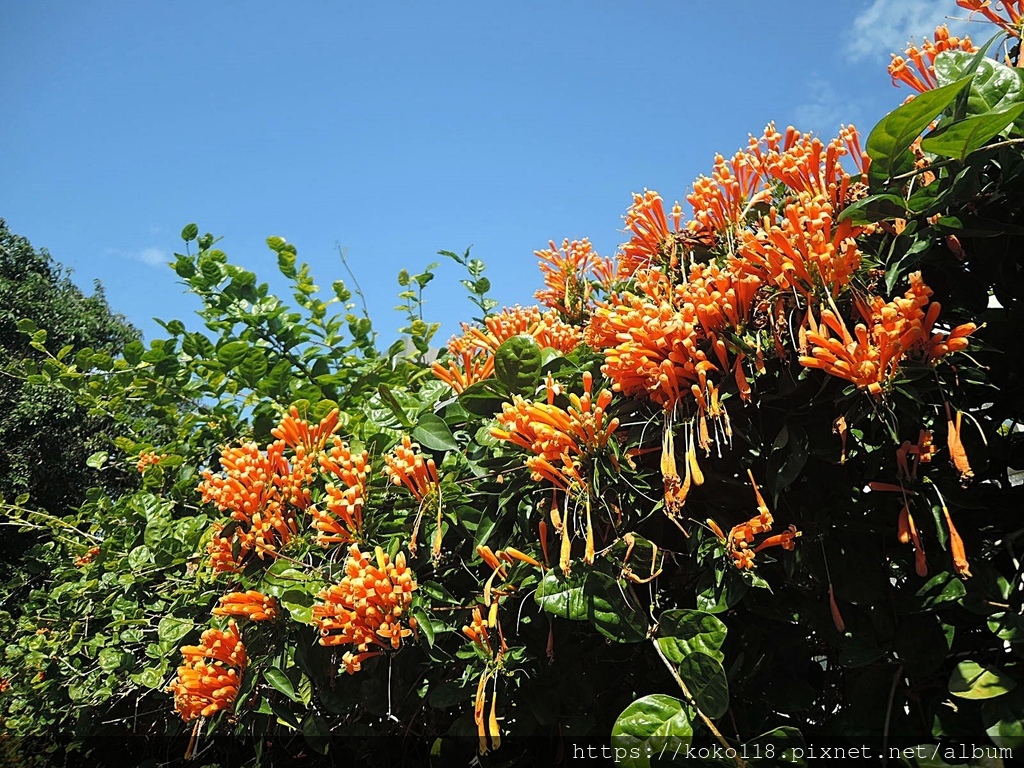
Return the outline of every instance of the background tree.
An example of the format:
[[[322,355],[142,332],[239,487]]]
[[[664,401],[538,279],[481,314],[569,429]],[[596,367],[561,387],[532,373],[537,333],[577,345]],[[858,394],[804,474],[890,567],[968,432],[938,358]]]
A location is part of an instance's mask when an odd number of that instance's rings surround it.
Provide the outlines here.
[[[109,447],[111,419],[77,404],[72,394],[60,386],[27,382],[24,373],[25,362],[38,364],[48,355],[72,356],[87,348],[116,357],[127,343],[142,336],[124,317],[112,312],[98,282],[91,296],[85,295],[71,279],[70,272],[55,261],[46,250],[35,250],[27,239],[11,232],[5,220],[0,219],[0,401],[5,404],[0,416],[0,444],[6,446],[0,456],[0,494],[10,502],[27,494],[25,505],[59,515],[83,502],[87,489],[101,483],[113,488],[129,485],[129,475],[110,472],[101,475],[86,461],[91,454]],[[14,538],[9,530],[0,542],[0,563],[5,569],[32,538]],[[33,347],[29,336],[19,330],[19,324],[26,319],[45,332],[44,351]]]

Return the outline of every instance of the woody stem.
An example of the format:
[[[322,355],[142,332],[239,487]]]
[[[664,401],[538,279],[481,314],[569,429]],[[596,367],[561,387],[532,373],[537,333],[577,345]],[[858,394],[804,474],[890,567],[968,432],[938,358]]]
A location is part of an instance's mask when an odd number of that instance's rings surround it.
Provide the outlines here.
[[[732,745],[728,742],[712,721],[698,706],[694,697],[672,663],[665,655],[661,648],[657,638],[652,638],[652,642],[659,656],[680,688],[689,703],[694,709],[705,725],[714,736],[721,746],[728,750],[733,749]],[[747,768],[747,763],[733,750],[734,755],[733,760],[737,768]]]

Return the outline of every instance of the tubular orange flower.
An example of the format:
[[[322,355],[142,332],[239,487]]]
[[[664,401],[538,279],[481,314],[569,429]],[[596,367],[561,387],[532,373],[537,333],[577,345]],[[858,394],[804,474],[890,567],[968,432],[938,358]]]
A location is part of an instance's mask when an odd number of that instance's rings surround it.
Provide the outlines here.
[[[329,439],[337,429],[339,424],[339,411],[336,407],[317,425],[313,427],[305,420],[300,418],[297,406],[291,406],[288,413],[282,420],[278,426],[271,430],[271,434],[290,448],[302,447],[306,454],[316,454],[324,449]]]
[[[457,394],[461,394],[465,389],[473,384],[491,377],[494,372],[494,356],[490,351],[475,349],[463,351],[457,354],[455,359],[448,359],[446,365],[440,361],[434,361],[432,365],[432,371],[436,377],[450,386]]]
[[[993,23],[999,26],[1010,35],[1020,39],[1024,26],[1024,0],[1001,0],[994,7],[1003,11],[1007,16],[1002,16],[994,10],[991,0],[956,0],[959,6],[970,11],[972,16],[976,13],[980,13]]]
[[[168,458],[168,454],[157,454],[152,451],[143,451],[140,454],[136,464],[136,469],[140,474],[144,474],[150,467],[159,464],[161,460]]]
[[[345,566],[345,574],[339,583],[322,591],[319,596],[320,603],[314,605],[312,610],[313,620],[320,630],[320,644],[326,646],[351,645],[355,651],[344,664],[349,674],[359,671],[361,663],[372,655],[363,655],[375,648],[398,649],[403,639],[411,635],[416,626],[415,617],[405,617],[417,584],[403,552],[399,552],[393,563],[380,547],[376,548],[373,562],[352,544]]]
[[[793,525],[781,533],[766,538],[755,545],[755,540],[757,536],[771,531],[774,520],[754,479],[752,471],[748,468],[748,476],[754,491],[757,503],[758,515],[732,528],[727,538],[727,550],[737,568],[744,570],[754,569],[754,553],[775,546],[780,546],[787,551],[795,548],[794,540],[802,535]]]
[[[934,64],[937,54],[950,50],[957,50],[974,53],[978,50],[969,37],[961,38],[950,36],[947,25],[941,25],[934,31],[934,41],[925,40],[921,48],[911,44],[905,51],[906,58],[893,54],[888,70],[894,86],[898,86],[901,82],[920,93],[938,87],[938,82],[935,75]]]
[[[340,438],[334,437],[331,449],[318,455],[319,467],[332,478],[340,481],[344,489],[330,481],[326,486],[326,511],[311,506],[310,510],[314,526],[318,530],[317,541],[322,546],[328,546],[333,543],[352,543],[362,535],[362,516],[369,464],[369,453],[364,451],[354,454]]]
[[[176,680],[167,689],[174,694],[176,710],[186,722],[203,717],[209,717],[220,711],[227,709],[236,699],[241,676],[247,663],[246,651],[235,623],[230,621],[226,630],[210,628],[201,635],[200,645],[181,647],[184,662],[178,669]]]
[[[954,419],[950,406],[946,402],[947,426],[947,445],[950,455],[950,461],[958,473],[962,485],[967,485],[973,479],[974,474],[960,438],[962,413],[957,411]]]
[[[846,625],[840,611],[834,595],[833,585],[830,581],[829,586],[829,606],[835,628],[838,633],[845,633],[846,629]]]
[[[565,410],[553,404],[558,385],[549,377],[547,383],[548,403],[536,403],[516,395],[511,403],[504,403],[502,413],[495,418],[501,427],[489,430],[495,438],[511,442],[536,455],[525,461],[535,481],[547,479],[563,490],[575,483],[583,487],[587,484],[578,471],[582,458],[595,455],[604,449],[619,423],[617,418],[607,419],[605,412],[612,399],[611,390],[603,389],[594,397],[592,393],[593,378],[589,371],[583,374],[584,395],[569,394],[570,406]]]
[[[807,297],[837,297],[848,286],[861,263],[861,254],[854,239],[858,232],[849,221],[839,222],[834,221],[834,206],[820,196],[812,196],[812,192],[801,192],[792,203],[786,205],[781,215],[773,208],[755,231],[742,231],[734,265],[740,275],[754,271],[767,283],[776,285],[783,291],[795,290]],[[812,188],[820,182],[810,178],[805,185]]]
[[[618,277],[629,279],[641,271],[653,268],[673,270],[678,266],[684,249],[698,244],[707,247],[714,246],[713,232],[700,229],[700,224],[695,222],[693,230],[681,226],[682,210],[677,202],[672,209],[673,227],[670,231],[662,200],[658,193],[645,189],[643,194],[633,193],[633,202],[625,216],[625,230],[632,238],[621,247],[622,255],[618,265]]]
[[[229,512],[235,524],[229,537],[219,536],[224,526],[214,526],[214,538],[209,547],[215,570],[236,570],[253,550],[261,559],[286,544],[298,529],[292,505],[302,508],[307,495],[300,490],[309,476],[308,460],[300,460],[292,467],[283,456],[285,445],[280,439],[262,452],[255,443],[225,448],[221,456],[222,475],[205,471],[199,487],[204,503],[213,503],[220,511]],[[238,544],[238,558],[231,556],[236,540]]]
[[[694,221],[691,226],[691,231],[727,232],[744,224],[747,216],[754,206],[770,199],[770,192],[764,181],[764,168],[757,158],[744,151],[739,151],[728,161],[721,155],[716,155],[711,177],[701,176],[693,183],[693,192],[686,198],[694,212]]]
[[[230,616],[247,618],[253,621],[260,621],[273,620],[278,615],[277,608],[277,601],[273,598],[254,590],[243,592],[232,592],[220,598],[219,605],[212,610],[213,615],[220,616]]]
[[[413,443],[408,435],[403,435],[402,443],[390,453],[384,455],[385,468],[384,473],[393,484],[403,486],[408,489],[417,500],[422,501],[439,491],[439,481],[434,461],[430,457],[425,460],[417,444]]]
[[[588,314],[595,268],[603,263],[587,238],[581,240],[563,240],[560,248],[551,240],[548,249],[534,251],[540,259],[539,265],[547,288],[536,292],[535,297],[542,305],[555,310],[573,321],[580,321]]]
[[[555,309],[543,313],[536,307],[521,307],[517,305],[486,317],[482,328],[463,323],[463,335],[450,338],[447,347],[450,358],[445,361],[436,361],[432,366],[432,373],[459,393],[472,384],[490,377],[494,371],[493,353],[506,341],[518,335],[530,335],[542,349],[549,347],[565,355],[576,348],[581,340],[581,333],[577,328],[562,321]]]

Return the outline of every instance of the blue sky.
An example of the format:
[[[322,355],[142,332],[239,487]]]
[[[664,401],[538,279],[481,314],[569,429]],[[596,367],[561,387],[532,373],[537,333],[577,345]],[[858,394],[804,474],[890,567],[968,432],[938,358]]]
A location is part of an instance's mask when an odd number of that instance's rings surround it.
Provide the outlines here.
[[[731,154],[770,120],[831,136],[841,123],[854,123],[865,132],[908,94],[892,87],[885,71],[889,53],[930,32],[946,16],[963,17],[953,0],[791,0],[785,3],[574,0],[483,2],[348,2],[344,1],[84,2],[6,2],[0,12],[5,42],[0,49],[1,149],[0,212],[11,228],[71,267],[80,286],[101,280],[111,304],[153,338],[163,333],[151,318],[188,320],[197,306],[165,264],[183,245],[177,233],[190,221],[219,236],[228,256],[282,289],[265,237],[279,234],[294,243],[324,289],[344,274],[335,246],[343,247],[365,293],[384,345],[397,336],[397,271],[419,271],[441,249],[472,252],[487,263],[494,295],[502,304],[529,303],[541,282],[533,252],[554,239],[587,237],[608,256],[622,240],[622,217],[634,191],[656,189],[670,202],[683,199],[697,174],[709,172],[715,153]],[[474,312],[449,261],[427,290],[427,319],[443,322],[440,343]]]

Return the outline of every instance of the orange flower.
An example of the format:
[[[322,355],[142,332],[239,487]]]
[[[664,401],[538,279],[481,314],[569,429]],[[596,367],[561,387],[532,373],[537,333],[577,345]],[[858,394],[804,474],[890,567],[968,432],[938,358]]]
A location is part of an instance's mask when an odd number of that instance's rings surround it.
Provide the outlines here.
[[[776,285],[783,291],[795,290],[807,297],[837,297],[848,286],[861,263],[861,254],[854,239],[858,233],[850,222],[834,222],[834,205],[808,191],[800,193],[793,202],[785,206],[781,218],[774,207],[755,231],[741,231],[737,255],[731,264],[738,274],[756,273],[767,283]],[[826,182],[794,170],[790,183],[802,182],[810,189]]]
[[[774,124],[770,122],[760,139],[749,138],[747,154],[755,159],[767,177],[782,183],[798,197],[807,197],[825,205],[835,214],[850,201],[851,189],[851,176],[840,162],[841,158],[848,155],[861,176],[867,173],[871,159],[861,148],[858,133],[854,126],[842,126],[838,136],[825,144],[818,138],[789,126],[784,137],[776,131]],[[854,234],[860,233],[861,229],[853,228]]]
[[[770,200],[771,193],[764,181],[764,170],[760,160],[746,152],[740,150],[728,161],[721,155],[716,155],[711,177],[701,176],[693,183],[693,192],[686,198],[694,212],[694,221],[688,227],[694,232],[708,231],[717,233],[733,231],[744,224],[748,215],[755,205]]]
[[[137,461],[136,468],[140,474],[144,474],[149,467],[159,464],[161,460],[168,458],[168,454],[157,454],[151,450],[141,452]]]
[[[416,499],[422,502],[429,496],[436,494],[439,490],[439,481],[434,461],[431,457],[425,460],[417,444],[413,443],[408,435],[403,435],[401,445],[395,447],[392,453],[384,455],[385,468],[384,473],[393,484],[406,487]]]
[[[417,584],[411,570],[407,568],[405,554],[399,551],[393,564],[380,547],[375,548],[375,561],[369,560],[353,543],[345,567],[345,575],[338,584],[323,590],[319,596],[321,602],[313,607],[313,619],[320,629],[320,644],[325,646],[352,645],[355,651],[344,662],[349,674],[359,671],[361,663],[372,656],[371,648],[398,649],[403,639],[411,635],[416,626],[415,618],[406,616]]]
[[[1002,16],[993,9],[991,0],[957,0],[957,5],[970,11],[972,16],[976,13],[980,13],[1012,36],[1020,38],[1024,27],[1024,0],[1003,0],[994,6],[1003,11],[1007,16]]]
[[[254,590],[244,592],[232,592],[220,598],[219,605],[212,610],[213,615],[243,617],[255,621],[273,620],[277,615],[277,601]]]
[[[333,481],[326,484],[326,511],[311,506],[310,511],[314,525],[318,532],[317,541],[322,547],[335,543],[351,543],[361,536],[363,520],[362,516],[369,464],[369,453],[364,451],[354,454],[344,442],[335,436],[331,449],[318,455],[319,465],[323,471],[343,484],[344,488],[340,488]]]
[[[288,413],[277,427],[271,430],[271,434],[278,439],[283,441],[286,446],[294,449],[301,446],[306,454],[314,454],[323,451],[329,439],[337,429],[339,424],[339,410],[335,407],[316,427],[311,427],[307,421],[299,417],[299,412],[296,406],[291,406]]]
[[[947,445],[950,455],[950,461],[958,473],[962,485],[968,485],[973,478],[974,474],[960,438],[961,429],[962,413],[957,410],[955,420],[948,403],[946,403],[947,425]]]
[[[185,661],[178,669],[177,678],[167,689],[174,694],[175,708],[186,722],[203,717],[209,717],[233,704],[237,696],[239,684],[247,662],[246,651],[234,621],[229,621],[228,628],[224,630],[210,628],[202,634],[199,646],[186,646],[180,649]]]
[[[833,585],[830,581],[829,586],[829,606],[835,628],[838,633],[845,633],[846,629],[846,625],[840,611],[834,595]]]
[[[962,38],[951,37],[947,25],[941,25],[934,31],[934,41],[925,40],[921,48],[911,44],[905,51],[906,58],[893,54],[888,69],[893,85],[898,87],[901,82],[920,93],[938,87],[938,82],[935,74],[934,63],[938,54],[950,50],[959,50],[974,54],[978,50],[969,37]]]
[[[541,348],[553,348],[561,354],[568,354],[580,344],[581,336],[579,330],[561,320],[556,311],[541,312],[536,306],[523,308],[517,305],[486,317],[482,328],[463,323],[463,335],[450,338],[447,348],[452,357],[446,361],[436,361],[432,366],[433,373],[459,393],[472,384],[490,377],[494,371],[493,353],[506,341],[518,335],[530,335]]]
[[[622,255],[618,265],[618,276],[630,280],[640,271],[656,268],[671,270],[677,269],[684,250],[698,244],[708,248],[714,245],[713,233],[699,228],[699,223],[695,223],[694,229],[681,228],[682,208],[677,202],[672,209],[673,227],[670,231],[662,200],[658,193],[645,189],[643,194],[633,193],[633,202],[625,216],[625,231],[631,235],[631,239],[621,247]]]
[[[595,455],[604,449],[619,423],[617,418],[607,419],[605,413],[612,399],[612,391],[603,388],[594,398],[592,394],[593,378],[589,371],[583,374],[584,395],[569,394],[569,408],[564,410],[553,403],[559,388],[549,376],[547,384],[548,403],[536,403],[516,395],[511,403],[504,403],[502,413],[495,418],[503,428],[491,428],[491,435],[498,439],[511,442],[534,454],[526,462],[534,480],[548,479],[563,491],[573,483],[583,486],[587,484],[579,472],[580,459]]]
[[[541,260],[539,264],[547,288],[536,292],[535,297],[541,304],[560,313],[573,321],[580,321],[588,314],[595,269],[605,263],[595,252],[588,238],[580,241],[564,239],[560,247],[550,240],[548,249],[534,251]]]
[[[666,275],[657,269],[637,275],[637,293],[614,294],[595,311],[588,329],[588,343],[603,353],[606,359],[601,371],[613,382],[613,389],[629,396],[645,396],[672,412],[679,401],[688,395],[694,385],[701,391],[707,390],[707,373],[719,369],[709,360],[695,305],[686,302],[682,287],[673,288]]]
[[[758,515],[732,528],[727,538],[727,551],[733,559],[735,566],[742,570],[753,569],[755,553],[774,546],[780,546],[787,551],[795,549],[795,539],[802,535],[793,525],[781,533],[766,538],[755,544],[755,540],[757,536],[771,531],[774,520],[756,484],[752,472],[748,468],[748,476],[752,485],[757,503]]]
[[[225,526],[215,526],[214,539],[209,548],[214,560],[214,570],[235,570],[253,550],[262,558],[287,543],[298,528],[294,513],[289,507],[289,502],[295,500],[291,465],[284,458],[284,441],[276,441],[263,453],[254,442],[225,448],[221,456],[222,475],[205,471],[199,487],[204,503],[213,503],[220,511],[229,512],[235,524],[229,537],[219,537]],[[230,557],[235,539],[239,542],[238,558]],[[305,472],[300,468],[300,482],[305,479]]]
[[[931,290],[916,272],[909,275],[910,287],[903,297],[886,302],[876,296],[870,306],[858,305],[870,327],[858,322],[853,335],[833,311],[826,309],[821,312],[822,324],[818,327],[810,311],[807,317],[812,329],[806,333],[807,340],[814,345],[809,355],[800,356],[800,363],[806,367],[819,368],[833,375],[850,381],[878,396],[897,372],[904,356],[916,362],[934,364],[945,354],[966,348],[969,336],[976,328],[973,323],[960,326],[945,334],[933,330],[941,308],[938,302],[930,302]],[[836,333],[839,338],[831,337],[830,330]]]
[[[450,386],[457,394],[461,394],[465,389],[473,384],[491,377],[494,372],[494,356],[490,351],[476,349],[471,351],[467,350],[457,354],[453,353],[456,359],[448,359],[445,364],[440,361],[434,361],[432,365],[432,371],[436,377]]]

